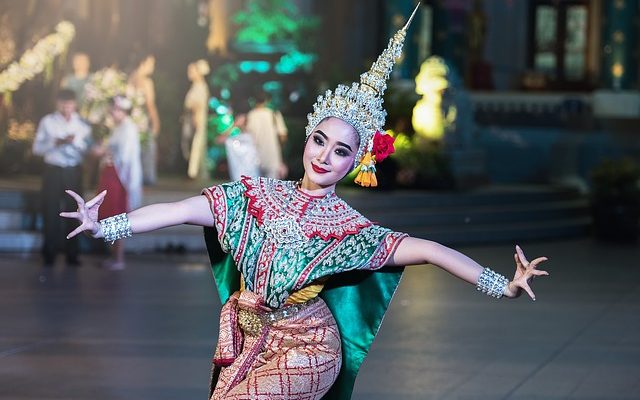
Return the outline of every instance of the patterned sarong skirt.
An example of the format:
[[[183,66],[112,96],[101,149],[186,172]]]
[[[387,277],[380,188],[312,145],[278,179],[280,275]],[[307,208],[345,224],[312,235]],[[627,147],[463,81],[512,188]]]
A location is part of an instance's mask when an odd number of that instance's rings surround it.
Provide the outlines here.
[[[320,297],[299,305],[285,307],[274,312],[264,306],[260,297],[249,291],[235,292],[224,306],[221,313],[220,334],[215,356],[210,395],[210,399],[293,399],[306,400],[319,399],[328,392],[338,375],[341,364],[341,340],[336,322],[325,302]]]

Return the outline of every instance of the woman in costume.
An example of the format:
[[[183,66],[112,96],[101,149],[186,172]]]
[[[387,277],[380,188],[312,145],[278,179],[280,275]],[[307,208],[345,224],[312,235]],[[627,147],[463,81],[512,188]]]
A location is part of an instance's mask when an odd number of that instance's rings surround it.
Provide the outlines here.
[[[155,86],[151,76],[155,72],[156,57],[148,53],[139,61],[130,75],[128,80],[129,90],[138,91],[143,94],[145,110],[149,120],[148,132],[139,132],[148,136],[143,142],[143,146],[141,150],[142,155],[143,175],[143,183],[146,185],[155,185],[157,178],[157,143],[161,128],[160,121],[155,98]]]
[[[435,264],[494,297],[518,297],[523,290],[534,297],[528,282],[535,276],[548,274],[536,268],[544,257],[529,262],[518,247],[515,255],[516,271],[511,281],[456,251],[432,241],[415,238],[374,224],[351,207],[335,193],[335,184],[357,165],[360,171],[356,182],[375,187],[375,163],[388,154],[389,138],[379,132],[384,124],[385,113],[382,107],[382,94],[394,62],[400,54],[408,24],[391,39],[388,47],[361,80],[350,87],[342,85],[320,97],[309,115],[303,159],[305,174],[299,182],[245,177],[239,181],[203,189],[202,194],[176,203],[150,205],[137,210],[98,222],[97,211],[104,197],[104,192],[87,202],[74,193],[68,192],[78,203],[78,211],[60,214],[65,217],[78,219],[81,223],[68,237],[84,232],[108,241],[181,223],[203,225],[213,271],[223,305],[220,318],[220,330],[212,374],[210,399],[349,399],[358,370],[378,330],[384,313],[396,288],[405,265]]]
[[[101,158],[100,165],[101,169],[97,192],[107,193],[98,212],[98,218],[105,219],[135,209],[141,205],[142,189],[142,173],[140,143],[138,128],[129,116],[133,104],[127,97],[117,96],[112,99],[110,113],[114,123],[114,127],[107,141],[95,149],[94,153]],[[112,258],[105,261],[104,266],[111,269],[121,269],[125,268],[124,253],[124,242],[117,239],[111,249]]]
[[[188,162],[188,177],[192,179],[200,178],[204,179],[208,176],[206,163],[207,145],[207,116],[209,97],[210,97],[209,90],[204,77],[209,73],[210,69],[208,62],[201,59],[188,65],[188,77],[192,84],[185,98],[184,107],[185,111],[185,115],[183,123],[183,153]]]

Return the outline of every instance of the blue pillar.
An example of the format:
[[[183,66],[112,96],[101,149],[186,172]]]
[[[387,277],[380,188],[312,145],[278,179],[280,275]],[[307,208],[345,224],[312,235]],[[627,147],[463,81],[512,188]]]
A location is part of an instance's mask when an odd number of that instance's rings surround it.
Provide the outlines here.
[[[433,12],[433,36],[432,53],[443,58],[447,63],[448,66],[453,67],[459,76],[464,76],[465,66],[467,15],[467,11],[458,4],[460,2],[447,3],[447,0],[435,0],[432,2]]]
[[[638,86],[638,54],[637,50],[638,44],[638,36],[639,0],[613,0],[602,2],[602,17],[603,21],[602,36],[602,50],[601,81],[604,87],[617,90],[631,89]]]

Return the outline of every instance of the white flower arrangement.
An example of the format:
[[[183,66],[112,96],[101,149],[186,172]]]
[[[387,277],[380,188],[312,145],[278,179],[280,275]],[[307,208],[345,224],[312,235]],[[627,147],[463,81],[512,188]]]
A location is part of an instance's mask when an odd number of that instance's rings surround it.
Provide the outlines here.
[[[18,61],[11,63],[4,71],[0,72],[0,92],[7,96],[19,89],[23,82],[32,79],[46,68],[50,67],[54,59],[65,52],[68,48],[69,44],[75,35],[75,29],[74,25],[66,21],[62,21],[55,28],[56,32],[46,36],[35,44],[33,48],[27,50]]]
[[[85,86],[85,96],[83,106],[79,113],[92,124],[97,125],[105,125],[109,127],[112,125],[109,114],[110,99],[118,95],[125,96],[132,102],[131,117],[141,133],[149,131],[149,120],[145,108],[145,101],[144,94],[128,84],[127,74],[114,68],[108,67],[93,73]]]

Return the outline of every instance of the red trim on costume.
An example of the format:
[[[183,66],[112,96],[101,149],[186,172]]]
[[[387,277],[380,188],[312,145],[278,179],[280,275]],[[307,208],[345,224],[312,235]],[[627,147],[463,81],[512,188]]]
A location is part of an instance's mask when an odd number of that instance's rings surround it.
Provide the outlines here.
[[[389,232],[381,242],[371,258],[368,269],[373,270],[378,269],[382,267],[386,264],[388,260],[395,251],[400,243],[403,239],[409,236],[408,234],[399,232]]]
[[[363,228],[371,226],[371,222],[334,194],[327,199],[311,196],[296,189],[292,192],[284,185],[291,182],[278,181],[266,178],[253,178],[244,175],[240,180],[246,188],[244,194],[248,199],[247,212],[254,217],[261,226],[266,219],[273,220],[289,215],[297,219],[304,214],[305,218],[301,222],[301,229],[308,238],[318,237],[325,241],[332,239],[341,240],[350,235],[356,234]],[[311,208],[311,215],[305,214],[307,208]]]
[[[227,209],[227,204],[224,190],[219,186],[217,185],[212,187],[203,189],[201,193],[205,195],[209,203],[213,218],[219,241],[221,241],[226,231]]]
[[[254,291],[257,293],[266,293],[266,289],[268,285],[271,273],[271,265],[277,249],[275,243],[266,243],[261,247],[256,268],[254,282]]]

